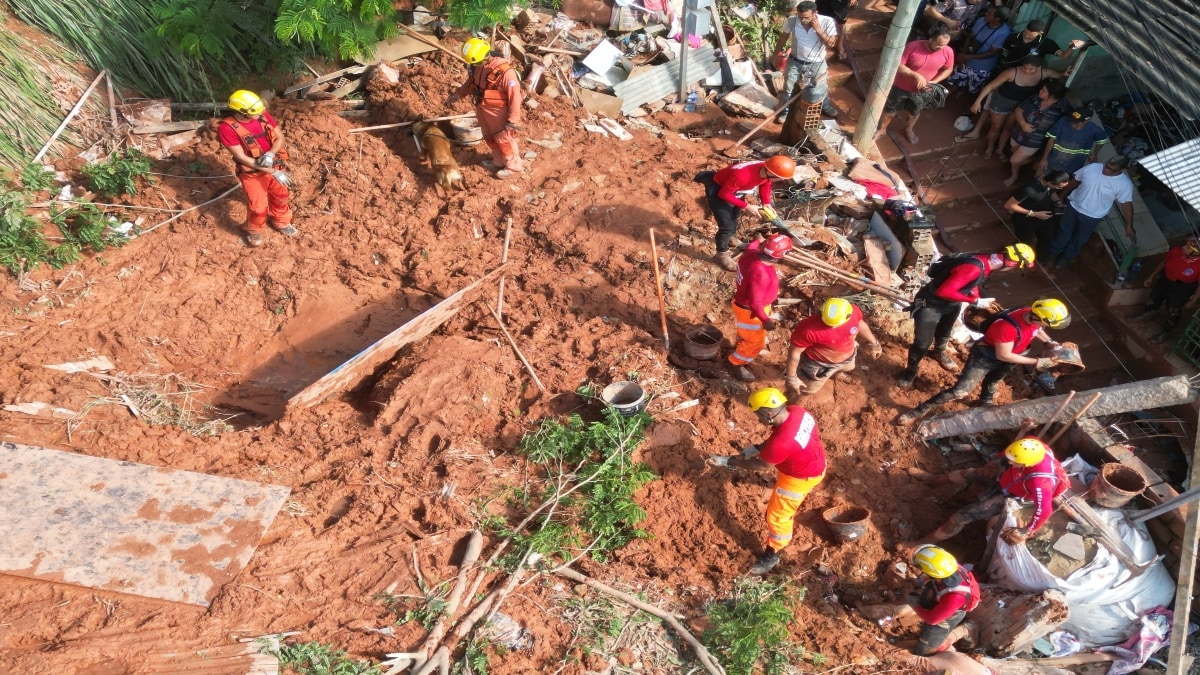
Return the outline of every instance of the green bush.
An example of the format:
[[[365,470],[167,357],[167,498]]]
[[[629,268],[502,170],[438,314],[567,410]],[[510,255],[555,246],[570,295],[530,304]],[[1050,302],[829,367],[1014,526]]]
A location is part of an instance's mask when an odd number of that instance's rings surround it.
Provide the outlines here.
[[[789,628],[795,617],[795,611],[804,596],[804,589],[782,582],[754,579],[738,579],[730,599],[712,603],[708,608],[709,628],[701,635],[701,640],[709,650],[725,667],[728,675],[748,675],[759,672],[769,675],[783,675],[791,665],[807,658],[817,664],[825,660],[821,655],[809,653],[792,638]]]
[[[281,41],[312,45],[325,55],[345,59],[372,56],[377,41],[389,39],[397,34],[396,13],[391,0],[281,0],[274,33]]]
[[[50,188],[54,181],[54,171],[47,171],[43,165],[38,163],[29,163],[22,170],[20,174],[20,182],[22,187],[26,190],[36,192],[46,190]]]
[[[292,669],[301,675],[380,675],[380,669],[364,661],[351,660],[346,657],[346,652],[323,643],[314,641],[282,646],[277,650],[271,650],[279,659],[281,666]]]
[[[157,23],[154,34],[197,62],[219,67],[217,74],[228,89],[238,80],[237,74],[249,71],[259,72],[292,58],[291,48],[285,48],[276,37],[274,31],[280,0],[260,0],[256,2],[240,2],[236,0],[152,0],[151,11]]]
[[[0,192],[0,263],[15,275],[34,269],[40,263],[49,261],[50,247],[44,236],[42,223],[26,214],[29,201],[28,195],[17,191]]]
[[[138,150],[130,149],[122,154],[114,154],[107,161],[84,165],[80,172],[89,179],[89,189],[108,198],[124,194],[133,195],[137,193],[137,178],[145,178],[151,185],[155,180],[149,175],[153,165],[149,158]]]
[[[528,7],[528,0],[447,0],[446,6],[447,14],[447,21],[453,26],[470,31],[489,29],[495,24],[507,23],[514,7]]]

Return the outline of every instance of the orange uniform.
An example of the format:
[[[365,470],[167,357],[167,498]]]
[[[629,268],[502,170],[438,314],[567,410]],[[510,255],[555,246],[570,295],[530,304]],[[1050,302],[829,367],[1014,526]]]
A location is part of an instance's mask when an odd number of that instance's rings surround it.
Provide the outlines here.
[[[492,160],[499,166],[514,172],[522,171],[523,167],[515,132],[506,125],[520,125],[523,96],[520,79],[508,60],[499,55],[490,55],[481,63],[471,66],[468,79],[454,94],[460,98],[472,94],[476,113],[485,141],[492,153]]]

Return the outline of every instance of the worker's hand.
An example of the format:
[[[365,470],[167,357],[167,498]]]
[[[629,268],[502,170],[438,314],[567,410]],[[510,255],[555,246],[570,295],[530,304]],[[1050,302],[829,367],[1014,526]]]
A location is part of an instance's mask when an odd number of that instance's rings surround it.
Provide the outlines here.
[[[256,164],[259,168],[268,169],[274,167],[276,160],[276,155],[274,152],[268,151],[257,159]]]
[[[754,445],[750,445],[742,449],[741,453],[741,457],[748,460],[756,457],[759,455],[760,451],[758,447]]]
[[[1074,49],[1079,49],[1083,48],[1086,44],[1084,40],[1079,40],[1078,39],[1070,41],[1069,46]]]
[[[1058,342],[1054,341],[1046,341],[1044,348],[1044,353],[1049,354],[1053,354],[1057,352],[1062,349],[1062,344]]]
[[[764,329],[768,331],[772,331],[776,329],[778,325],[777,322],[769,318],[762,323]]]
[[[1005,542],[1013,546],[1019,545],[1027,540],[1029,536],[1028,530],[1024,528],[1007,528],[1001,535]]]
[[[870,355],[873,359],[877,359],[881,357],[883,353],[883,349],[881,344],[878,341],[869,345],[868,346]]]
[[[993,310],[996,304],[996,298],[991,298],[979,297],[972,304],[975,308]]]
[[[1053,360],[1049,358],[1044,357],[1042,358],[1038,358],[1035,367],[1036,370],[1040,372],[1044,372],[1052,368],[1055,364]]]
[[[273,171],[273,176],[277,182],[286,187],[292,187],[292,180],[287,172],[281,170]]]
[[[756,218],[761,218],[762,216],[761,208],[757,205],[751,204],[747,204],[744,210],[749,213]]]
[[[731,457],[722,455],[710,455],[708,459],[708,463],[713,466],[720,467],[729,468],[731,467],[730,463]]]
[[[516,123],[509,122],[505,124],[505,128],[514,132],[518,132],[523,130],[523,126]]]
[[[1044,174],[1048,166],[1048,163],[1046,159],[1040,159],[1035,165],[1035,175],[1040,176]]]
[[[797,393],[800,393],[803,387],[802,380],[794,375],[784,377],[787,388]]]

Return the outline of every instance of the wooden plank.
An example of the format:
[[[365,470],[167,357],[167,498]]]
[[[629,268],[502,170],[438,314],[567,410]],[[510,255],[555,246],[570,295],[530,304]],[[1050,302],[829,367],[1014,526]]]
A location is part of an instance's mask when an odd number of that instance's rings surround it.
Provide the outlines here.
[[[195,121],[168,122],[134,127],[130,132],[134,134],[147,134],[172,133],[197,129],[207,126],[211,120],[198,120]]]
[[[350,75],[359,75],[366,71],[368,66],[361,65],[357,65],[335,71],[317,78],[291,87],[285,90],[283,95],[286,96],[298,91],[309,88],[318,84],[338,79],[343,76]]]
[[[1197,543],[1200,538],[1200,508],[1192,508],[1188,510],[1178,573],[1175,600],[1175,608],[1189,607],[1192,600],[1196,569]],[[1186,671],[1185,657],[1190,611],[1175,611],[1170,638],[1170,645],[1167,669],[1167,675],[1184,675]],[[1200,455],[1200,431],[1198,431],[1193,450],[1189,482],[1190,486],[1200,486],[1200,461],[1196,461]]]
[[[498,276],[506,265],[501,265],[490,273],[447,298],[378,341],[292,397],[288,402],[288,409],[307,408],[319,404],[333,394],[349,389],[380,365],[393,357],[403,347],[426,337],[451,318],[474,297],[481,285]]]
[[[623,103],[623,99],[609,95],[581,88],[578,92],[581,101],[584,108],[593,114],[613,119],[618,119]]]
[[[0,447],[0,537],[0,572],[22,577],[204,606],[246,565],[289,493],[288,488],[5,442]]]

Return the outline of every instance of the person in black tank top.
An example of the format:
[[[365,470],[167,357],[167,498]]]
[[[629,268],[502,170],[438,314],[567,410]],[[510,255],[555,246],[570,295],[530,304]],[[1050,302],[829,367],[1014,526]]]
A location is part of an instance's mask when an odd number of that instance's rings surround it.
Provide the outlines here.
[[[982,113],[975,127],[970,131],[954,138],[956,143],[970,142],[980,138],[985,127],[989,127],[984,157],[989,160],[1001,147],[1002,132],[1010,115],[1019,103],[1037,92],[1046,77],[1062,77],[1063,73],[1045,68],[1043,59],[1039,56],[1028,56],[1019,66],[1003,71],[980,91],[969,111],[974,114]]]

